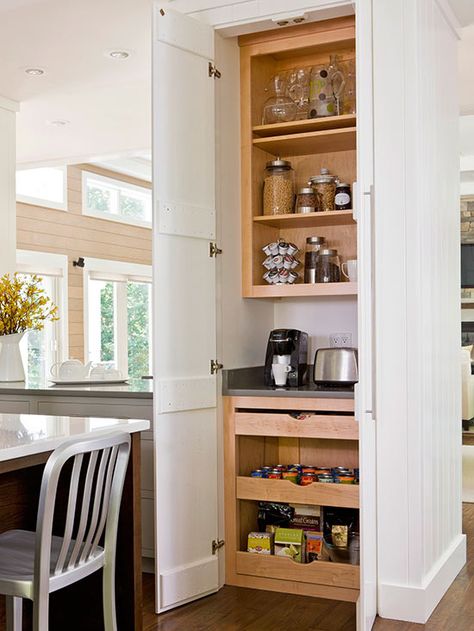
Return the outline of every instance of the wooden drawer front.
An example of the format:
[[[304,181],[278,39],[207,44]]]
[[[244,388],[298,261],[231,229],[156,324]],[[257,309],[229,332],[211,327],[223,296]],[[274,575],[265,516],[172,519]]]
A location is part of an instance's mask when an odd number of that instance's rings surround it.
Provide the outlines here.
[[[303,419],[298,420],[287,414],[262,413],[254,412],[236,412],[235,417],[235,434],[240,435],[269,436],[279,436],[309,438],[359,440],[359,427],[353,416],[338,416],[310,415]]]
[[[154,488],[154,465],[153,461],[154,443],[152,440],[145,440],[141,439],[141,489],[153,492]]]
[[[359,508],[359,485],[351,485],[315,482],[307,486],[297,485],[287,480],[268,479],[239,476],[236,480],[236,499],[303,504],[355,508]]]
[[[353,589],[359,589],[360,582],[359,571],[359,566],[329,562],[317,561],[307,564],[301,564],[285,558],[272,555],[264,555],[241,552],[236,552],[236,572],[239,574],[291,581],[325,585]]]

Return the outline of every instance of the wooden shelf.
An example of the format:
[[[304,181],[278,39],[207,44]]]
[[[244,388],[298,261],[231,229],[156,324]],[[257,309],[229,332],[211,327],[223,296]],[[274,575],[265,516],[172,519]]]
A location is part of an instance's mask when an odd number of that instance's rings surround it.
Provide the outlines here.
[[[353,217],[353,210],[341,211],[318,212],[302,214],[298,213],[275,215],[264,215],[254,216],[253,221],[257,224],[263,224],[282,229],[305,228],[328,226],[353,225],[356,223]]]
[[[246,297],[260,298],[297,297],[323,297],[346,296],[357,296],[357,283],[347,282],[340,282],[338,283],[295,284],[261,285],[253,285],[251,295]]]
[[[236,499],[316,505],[353,508],[359,508],[359,486],[355,485],[315,482],[307,486],[297,485],[287,480],[266,479],[243,476],[237,476],[236,481]]]
[[[329,153],[356,149],[356,127],[347,127],[349,128],[333,129],[259,138],[253,140],[253,146],[273,155],[285,157],[303,155],[312,155],[322,153]]]
[[[300,120],[282,123],[253,126],[252,130],[254,135],[261,138],[307,132],[336,129],[356,126],[356,115],[352,114],[333,116]]]
[[[349,440],[359,440],[359,425],[352,416],[309,415],[302,419],[296,419],[286,414],[260,413],[256,414],[251,412],[236,412],[235,417],[235,434],[251,436],[269,436]]]
[[[240,574],[293,581],[354,589],[359,589],[360,584],[359,571],[359,566],[349,564],[318,561],[306,564],[298,563],[286,558],[272,555],[263,555],[244,552],[236,552],[236,573]]]

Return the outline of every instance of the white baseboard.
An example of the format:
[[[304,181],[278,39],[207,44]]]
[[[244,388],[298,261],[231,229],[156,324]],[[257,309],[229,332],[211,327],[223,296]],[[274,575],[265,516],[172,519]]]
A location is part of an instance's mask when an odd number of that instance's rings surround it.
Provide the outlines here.
[[[466,535],[459,535],[439,561],[425,578],[421,586],[389,584],[380,583],[378,590],[378,613],[379,617],[425,624],[427,620],[455,578],[466,562]]]

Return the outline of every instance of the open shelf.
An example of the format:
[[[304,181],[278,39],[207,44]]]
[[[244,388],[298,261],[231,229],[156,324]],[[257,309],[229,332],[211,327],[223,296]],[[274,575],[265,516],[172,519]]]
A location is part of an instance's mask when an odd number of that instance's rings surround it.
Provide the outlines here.
[[[355,421],[353,416],[308,415],[301,419],[296,419],[287,414],[275,414],[270,412],[257,414],[249,412],[236,412],[235,417],[235,434],[250,436],[268,436],[329,439],[346,440],[359,440],[359,424]]]
[[[302,214],[298,213],[275,215],[260,215],[253,218],[254,223],[271,226],[282,229],[303,228],[309,228],[327,226],[352,225],[356,223],[354,219],[352,210],[340,210],[338,211],[318,212]]]
[[[325,153],[345,151],[356,149],[356,127],[347,127],[349,128],[333,129],[259,138],[253,139],[253,146],[275,156],[287,156],[311,155]]]
[[[357,295],[357,283],[347,282],[338,282],[340,283],[292,284],[264,285],[253,285],[252,290],[251,297],[258,298],[299,297],[322,297],[345,296],[353,296]]]
[[[319,118],[299,120],[281,123],[254,126],[252,130],[255,136],[262,138],[267,137],[307,132],[335,129],[350,127],[355,127],[356,123],[356,114],[347,114],[343,115],[323,117]]]
[[[297,485],[287,480],[282,480],[246,477],[239,475],[236,479],[236,499],[262,501],[330,506],[336,507],[359,508],[359,485],[314,482],[307,486]]]
[[[240,574],[308,583],[355,589],[359,589],[360,584],[359,571],[359,566],[349,564],[320,561],[316,561],[307,564],[297,563],[289,559],[272,555],[263,555],[237,551],[236,556],[236,572]]]

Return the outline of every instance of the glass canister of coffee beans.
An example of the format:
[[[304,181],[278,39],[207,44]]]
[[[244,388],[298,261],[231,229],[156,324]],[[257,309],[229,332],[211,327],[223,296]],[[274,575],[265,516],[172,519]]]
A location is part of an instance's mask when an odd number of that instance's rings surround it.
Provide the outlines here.
[[[325,242],[325,237],[319,236],[313,236],[306,239],[305,257],[304,274],[304,283],[313,284],[317,282],[316,275],[318,255]]]
[[[294,209],[294,173],[290,161],[278,159],[266,163],[263,192],[263,215],[279,215],[292,213]]]
[[[341,277],[340,260],[336,249],[320,249],[317,258],[315,277],[317,283],[341,282]]]
[[[312,187],[306,187],[298,189],[297,194],[295,208],[295,213],[311,213],[316,211],[317,201],[317,197],[315,192]]]
[[[348,183],[339,182],[336,186],[335,197],[335,210],[348,210],[352,209],[351,187]]]

